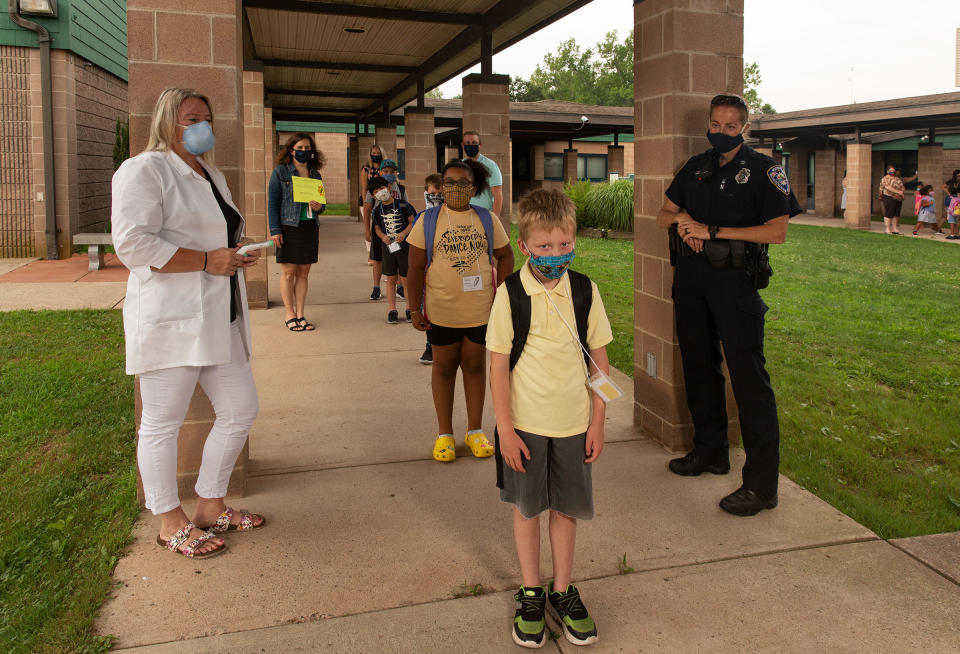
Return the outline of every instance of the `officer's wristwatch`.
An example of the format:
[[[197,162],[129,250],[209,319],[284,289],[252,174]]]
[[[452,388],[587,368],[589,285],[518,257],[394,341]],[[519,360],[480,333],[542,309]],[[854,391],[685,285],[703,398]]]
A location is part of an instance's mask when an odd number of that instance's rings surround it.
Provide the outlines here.
[[[717,234],[719,230],[719,226],[715,225],[708,225],[708,232],[710,240],[717,238]]]

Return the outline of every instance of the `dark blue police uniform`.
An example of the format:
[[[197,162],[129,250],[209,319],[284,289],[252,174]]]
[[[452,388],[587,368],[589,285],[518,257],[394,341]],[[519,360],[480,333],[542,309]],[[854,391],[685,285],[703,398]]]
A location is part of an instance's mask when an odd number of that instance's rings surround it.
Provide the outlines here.
[[[675,260],[673,294],[678,341],[681,352],[687,401],[695,425],[694,454],[729,470],[725,383],[721,368],[721,341],[739,411],[746,460],[743,470],[743,487],[767,498],[777,495],[779,455],[779,430],[776,403],[763,355],[764,315],[768,308],[757,291],[757,259],[766,253],[766,247],[721,239],[703,242],[712,250],[711,261],[705,253],[697,254],[684,245]],[[718,153],[713,149],[689,159],[666,190],[666,196],[699,222],[720,227],[755,227],[782,215],[795,216],[801,212],[782,167],[773,160],[743,144],[733,160],[720,168]],[[733,252],[724,258],[725,248],[732,245]]]

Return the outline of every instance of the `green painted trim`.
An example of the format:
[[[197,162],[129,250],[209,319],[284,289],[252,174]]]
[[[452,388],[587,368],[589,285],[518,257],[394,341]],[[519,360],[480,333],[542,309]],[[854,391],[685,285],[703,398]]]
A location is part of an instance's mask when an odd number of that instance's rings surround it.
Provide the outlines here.
[[[279,132],[295,132],[336,133],[355,134],[355,124],[321,122],[306,122],[284,121],[276,121],[276,130]],[[366,125],[367,134],[372,135],[375,127],[373,124]]]
[[[127,55],[126,3],[121,0],[58,0],[58,18],[27,17],[48,29],[53,39],[51,48],[70,51],[125,81],[128,80]],[[5,11],[0,13],[0,45],[38,48],[36,33],[14,25]]]
[[[875,151],[912,151],[917,150],[921,137],[909,137],[901,139],[873,145],[872,149]],[[953,150],[960,149],[960,134],[935,135],[936,143],[943,145],[945,150]]]
[[[607,142],[612,144],[614,140],[614,134],[610,134],[608,135],[603,135],[579,138],[575,138],[574,141],[595,142]],[[620,134],[618,138],[620,143],[634,143],[634,134]]]

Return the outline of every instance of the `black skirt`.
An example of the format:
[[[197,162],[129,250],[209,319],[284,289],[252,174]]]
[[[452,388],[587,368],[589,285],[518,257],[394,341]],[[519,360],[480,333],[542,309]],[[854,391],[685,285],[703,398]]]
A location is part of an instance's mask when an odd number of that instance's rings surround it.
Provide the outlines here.
[[[276,263],[299,264],[315,264],[318,259],[318,226],[316,220],[299,221],[298,226],[281,225],[283,245],[276,250]]]

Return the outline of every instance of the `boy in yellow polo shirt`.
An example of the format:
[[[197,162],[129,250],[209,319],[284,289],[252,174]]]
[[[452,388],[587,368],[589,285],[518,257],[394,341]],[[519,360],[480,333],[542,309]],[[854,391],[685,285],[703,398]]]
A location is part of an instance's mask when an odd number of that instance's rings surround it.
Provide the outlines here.
[[[512,630],[513,642],[525,647],[540,647],[546,642],[544,612],[548,602],[569,641],[580,646],[597,641],[596,627],[571,580],[577,519],[588,520],[594,516],[590,465],[602,452],[605,403],[587,388],[588,368],[610,372],[605,347],[613,337],[596,284],[583,276],[566,274],[574,252],[576,225],[574,203],[561,191],[534,190],[519,202],[519,250],[530,258],[513,276],[518,276],[529,305],[529,325],[522,351],[511,370],[511,354],[517,337],[507,282],[501,286],[494,300],[487,329],[486,347],[491,353],[491,385],[497,424],[497,465],[501,501],[514,504],[513,527],[523,583],[515,597],[518,603]],[[539,514],[548,509],[554,578],[546,590],[542,587],[539,566],[540,540]],[[586,330],[577,330],[576,303],[587,321]],[[588,365],[581,347],[583,333],[591,361]],[[583,308],[583,295],[590,295],[588,314]]]

